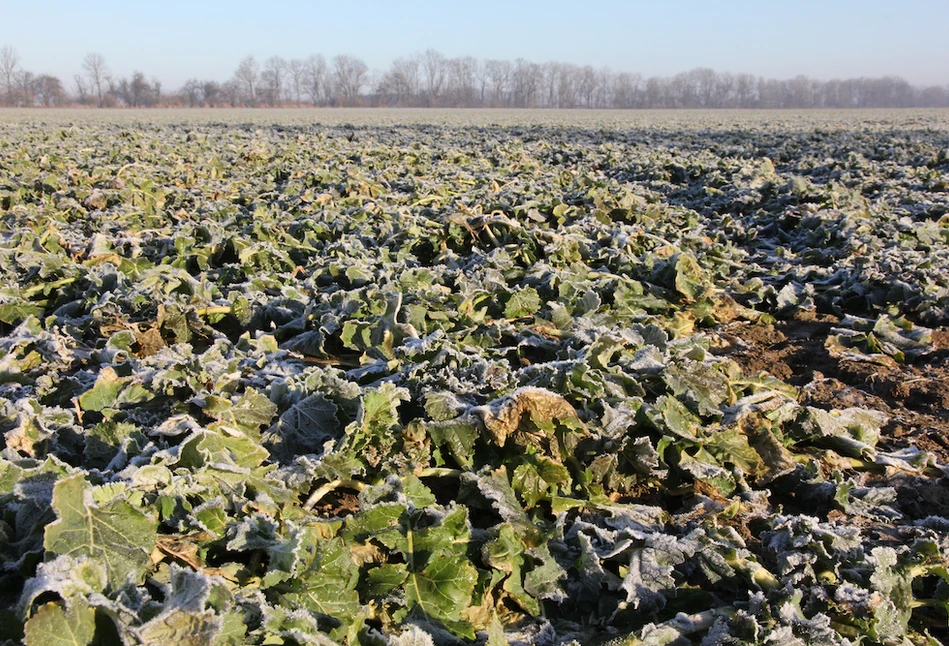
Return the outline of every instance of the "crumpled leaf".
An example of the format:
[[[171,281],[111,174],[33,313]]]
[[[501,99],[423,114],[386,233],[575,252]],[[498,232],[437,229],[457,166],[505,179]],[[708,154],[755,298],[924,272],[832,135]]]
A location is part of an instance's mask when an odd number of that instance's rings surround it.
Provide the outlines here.
[[[171,586],[170,594],[165,601],[161,612],[135,630],[136,637],[146,644],[185,644],[189,646],[199,646],[214,642],[223,627],[222,618],[211,608],[206,607],[211,593],[211,583],[207,576],[172,565],[170,572]]]
[[[270,424],[276,411],[276,407],[267,396],[251,388],[233,403],[227,399],[219,397],[209,397],[203,411],[217,420],[210,428],[215,429],[224,427],[234,429],[245,434],[255,440],[260,440],[260,428]]]
[[[880,428],[887,422],[888,416],[880,411],[852,408],[828,412],[814,407],[807,407],[803,413],[799,432],[806,438],[829,446],[851,457],[873,459],[876,452],[875,448],[880,436]]]
[[[713,367],[699,362],[687,361],[681,364],[673,364],[664,370],[663,377],[674,395],[692,406],[702,415],[711,415],[719,413],[719,406],[729,397],[729,383],[726,377]]]
[[[569,421],[578,420],[576,412],[572,405],[561,396],[541,388],[524,387],[504,398],[470,410],[469,414],[478,416],[490,438],[497,446],[504,447],[508,438],[517,432],[525,416],[536,423],[542,424],[561,419]]]

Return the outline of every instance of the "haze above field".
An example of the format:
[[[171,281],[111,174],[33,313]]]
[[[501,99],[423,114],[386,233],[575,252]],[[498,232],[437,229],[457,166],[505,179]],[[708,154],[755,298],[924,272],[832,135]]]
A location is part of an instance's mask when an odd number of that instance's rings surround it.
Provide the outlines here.
[[[372,70],[385,70],[393,60],[433,48],[450,57],[467,56],[510,60],[559,61],[665,77],[697,67],[786,79],[801,74],[816,79],[899,76],[916,85],[948,83],[943,29],[949,22],[949,4],[942,0],[908,0],[899,4],[878,0],[775,2],[587,2],[581,8],[564,0],[536,3],[487,0],[478,3],[406,2],[362,2],[358,9],[351,3],[274,1],[265,6],[252,2],[201,2],[128,3],[104,0],[77,4],[62,2],[5,3],[3,44],[15,47],[23,67],[68,81],[82,72],[83,57],[92,50],[102,54],[115,76],[127,76],[138,70],[174,89],[190,78],[226,80],[245,56],[303,58],[316,53],[329,57],[344,53],[362,58]]]

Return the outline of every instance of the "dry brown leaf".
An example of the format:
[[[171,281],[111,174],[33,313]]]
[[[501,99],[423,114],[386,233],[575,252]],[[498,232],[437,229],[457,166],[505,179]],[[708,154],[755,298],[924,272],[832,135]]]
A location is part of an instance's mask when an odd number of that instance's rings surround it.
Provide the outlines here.
[[[578,419],[574,407],[561,396],[542,388],[526,387],[517,390],[512,394],[481,407],[473,411],[479,414],[485,429],[498,446],[504,446],[508,437],[518,429],[525,414],[540,423],[544,423],[563,418]]]

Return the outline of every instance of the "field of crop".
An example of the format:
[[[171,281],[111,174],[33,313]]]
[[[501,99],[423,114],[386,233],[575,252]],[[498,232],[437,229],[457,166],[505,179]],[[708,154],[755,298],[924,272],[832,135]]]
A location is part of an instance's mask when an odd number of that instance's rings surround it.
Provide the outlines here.
[[[0,112],[0,636],[0,644],[345,644],[351,646],[639,644],[941,644],[949,632],[949,112],[768,113],[419,111]]]

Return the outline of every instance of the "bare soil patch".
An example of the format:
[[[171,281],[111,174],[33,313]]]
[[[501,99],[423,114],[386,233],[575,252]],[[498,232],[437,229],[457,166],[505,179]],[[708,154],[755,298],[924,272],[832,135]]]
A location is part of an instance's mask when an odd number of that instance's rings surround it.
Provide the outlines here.
[[[934,454],[941,463],[949,463],[949,328],[940,328],[933,332],[934,351],[908,363],[842,360],[832,356],[825,346],[828,336],[840,320],[831,315],[803,312],[790,319],[767,325],[759,325],[742,322],[728,325],[722,335],[731,342],[725,352],[748,374],[768,373],[800,388],[804,404],[826,409],[858,407],[880,410],[890,417],[881,442],[886,449],[912,445]]]

